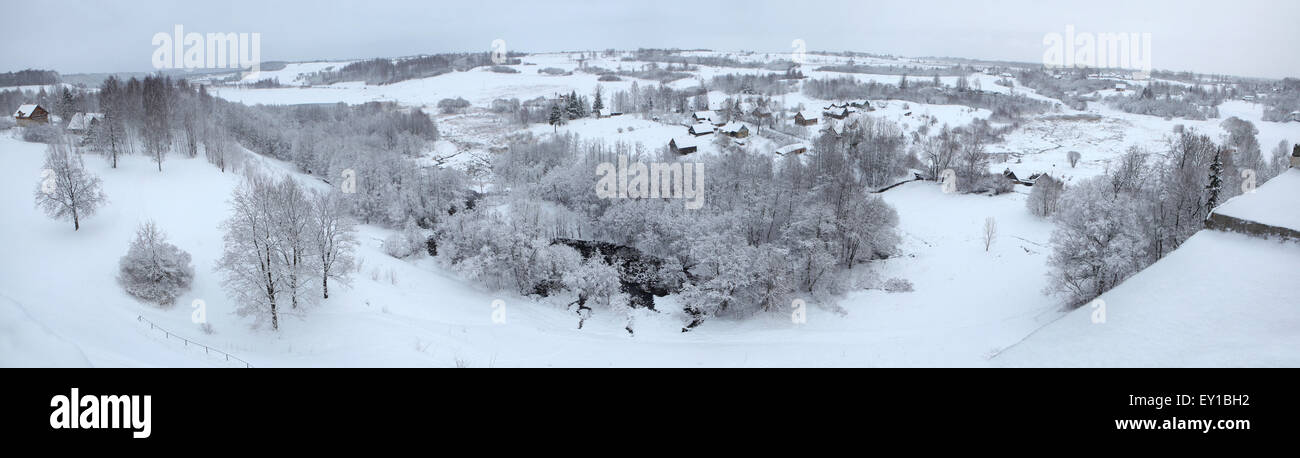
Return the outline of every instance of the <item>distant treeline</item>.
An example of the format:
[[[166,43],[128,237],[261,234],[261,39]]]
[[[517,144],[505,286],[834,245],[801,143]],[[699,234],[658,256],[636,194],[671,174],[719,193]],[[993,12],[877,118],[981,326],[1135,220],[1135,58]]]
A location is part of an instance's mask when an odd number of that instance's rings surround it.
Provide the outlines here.
[[[310,84],[330,84],[347,81],[363,81],[369,84],[390,84],[406,80],[436,76],[456,70],[463,71],[477,67],[494,65],[490,53],[479,53],[438,54],[411,58],[397,59],[380,58],[351,63],[335,71],[324,71],[316,73],[309,78]],[[512,65],[519,64],[521,59],[512,55],[503,64]]]
[[[48,70],[39,70],[29,69],[15,72],[0,73],[0,87],[11,86],[40,85],[54,84],[58,82],[59,76],[57,72]]]
[[[765,64],[758,62],[744,62],[733,58],[721,56],[685,56],[681,55],[682,50],[650,49],[643,48],[635,51],[633,56],[621,59],[627,61],[660,62],[664,63],[688,65],[700,65],[724,67],[759,68]]]
[[[940,68],[912,66],[874,65],[861,65],[851,62],[846,65],[837,65],[823,66],[816,69],[820,71],[825,71],[846,73],[869,74],[927,76],[965,76],[975,72],[974,68],[960,66]]]

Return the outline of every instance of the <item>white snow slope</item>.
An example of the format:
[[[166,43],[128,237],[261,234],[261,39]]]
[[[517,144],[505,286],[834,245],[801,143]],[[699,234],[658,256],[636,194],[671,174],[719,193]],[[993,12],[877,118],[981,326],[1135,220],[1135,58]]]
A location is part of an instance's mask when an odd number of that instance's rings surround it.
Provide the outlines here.
[[[1177,367],[1300,366],[1300,286],[1296,282],[1296,273],[1300,271],[1300,243],[1263,239],[1235,233],[1202,230],[1173,252],[1100,297],[1105,305],[1105,321],[1094,323],[1094,306],[1084,306],[1047,326],[992,360],[997,366]]]

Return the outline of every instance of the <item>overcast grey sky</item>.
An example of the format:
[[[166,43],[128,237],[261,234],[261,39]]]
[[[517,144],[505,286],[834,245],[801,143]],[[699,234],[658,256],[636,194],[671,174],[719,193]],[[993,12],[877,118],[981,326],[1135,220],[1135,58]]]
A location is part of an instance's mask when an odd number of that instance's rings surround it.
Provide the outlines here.
[[[506,39],[509,50],[534,51],[652,47],[707,48],[721,50],[789,51],[792,39],[803,39],[810,50],[846,50],[914,56],[944,56],[1042,62],[1044,34],[1065,32],[1067,24],[1082,32],[1151,32],[1153,68],[1268,77],[1300,76],[1300,0],[1128,0],[1054,1],[1050,0],[732,1],[431,1],[227,0],[218,2],[58,0],[6,4],[5,38],[0,39],[0,72],[39,67],[66,73],[151,70],[152,36],[181,23],[187,32],[260,32],[263,61],[394,56],[447,51],[488,51],[493,38]]]

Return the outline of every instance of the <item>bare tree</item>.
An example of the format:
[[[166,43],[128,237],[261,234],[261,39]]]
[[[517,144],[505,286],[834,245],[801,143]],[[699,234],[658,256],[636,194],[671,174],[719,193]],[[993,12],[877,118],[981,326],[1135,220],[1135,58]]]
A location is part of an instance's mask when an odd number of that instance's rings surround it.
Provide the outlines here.
[[[323,298],[328,298],[328,282],[332,278],[347,285],[354,261],[353,256],[357,242],[355,236],[355,223],[348,215],[344,201],[333,191],[325,193],[314,191],[311,197],[313,222],[312,227],[311,248],[321,280]]]
[[[70,218],[74,224],[74,230],[79,230],[80,219],[93,215],[96,210],[108,201],[101,189],[101,180],[85,170],[81,155],[71,152],[66,140],[61,139],[50,144],[46,156],[41,179],[34,192],[36,205],[52,218]]]
[[[308,297],[303,291],[307,285],[306,278],[315,269],[309,269],[308,264],[311,260],[308,253],[309,238],[312,232],[310,226],[313,222],[311,205],[306,194],[293,177],[285,176],[277,185],[274,191],[273,225],[277,240],[274,251],[279,256],[285,282],[284,289],[290,296],[291,308],[297,309],[300,297]]]
[[[989,216],[985,221],[983,228],[983,240],[986,252],[988,252],[993,242],[997,236],[997,224],[995,218]]]
[[[224,251],[217,268],[226,275],[223,284],[241,305],[236,311],[241,315],[269,316],[273,330],[278,330],[278,296],[282,294],[283,278],[282,259],[276,254],[280,236],[275,232],[276,192],[275,184],[270,178],[251,172],[235,191],[232,198],[233,214],[225,223]]]

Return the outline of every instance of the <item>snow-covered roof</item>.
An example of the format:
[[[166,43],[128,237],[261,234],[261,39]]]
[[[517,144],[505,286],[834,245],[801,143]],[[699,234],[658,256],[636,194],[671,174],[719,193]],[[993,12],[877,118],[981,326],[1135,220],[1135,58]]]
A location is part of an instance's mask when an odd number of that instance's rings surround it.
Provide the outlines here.
[[[1236,196],[1214,209],[1214,213],[1242,220],[1254,222],[1266,225],[1300,231],[1300,169],[1290,168],[1261,185],[1252,192]]]
[[[698,111],[693,114],[696,119],[707,119],[712,120],[717,115],[712,111]]]
[[[696,133],[710,133],[714,132],[714,128],[711,124],[703,123],[692,125],[691,130]]]
[[[719,128],[719,130],[725,133],[734,133],[739,132],[743,129],[748,129],[744,124],[737,122],[731,122]]]
[[[101,113],[80,113],[80,112],[73,115],[67,127],[70,130],[84,130],[89,128],[94,121],[102,121],[104,115]]]
[[[680,148],[698,147],[698,143],[694,138],[686,137],[674,137],[671,141],[677,148],[682,149]]]
[[[23,118],[30,117],[35,110],[40,105],[34,104],[24,104],[19,107],[13,116]]]
[[[819,119],[821,115],[814,112],[805,110],[798,113],[797,115],[801,117],[806,120]]]

